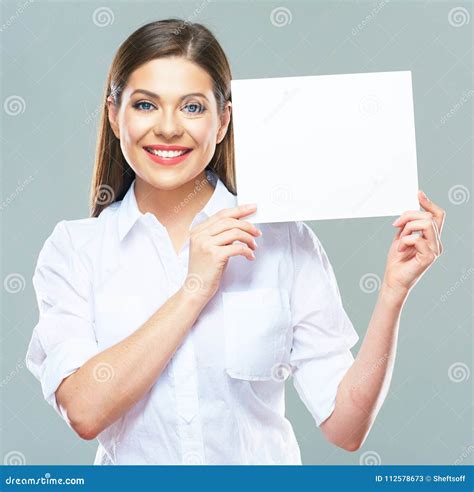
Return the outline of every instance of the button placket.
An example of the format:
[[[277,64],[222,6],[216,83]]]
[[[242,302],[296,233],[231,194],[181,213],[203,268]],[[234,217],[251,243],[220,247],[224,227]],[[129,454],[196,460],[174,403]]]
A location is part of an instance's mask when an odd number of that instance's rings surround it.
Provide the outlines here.
[[[175,395],[177,407],[178,421],[178,432],[182,446],[183,458],[183,464],[198,464],[203,463],[204,455],[201,424],[199,410],[198,390],[196,368],[195,354],[191,331],[176,352],[171,363],[172,374],[174,381]]]
[[[181,442],[183,457],[183,464],[204,464],[204,452],[201,421],[199,413],[198,387],[196,361],[193,340],[193,334],[191,330],[176,351],[169,364],[170,375],[173,380],[176,400],[178,419],[178,433]],[[181,288],[185,280],[187,272],[187,256],[184,256],[184,265],[182,255],[176,255],[171,241],[166,230],[153,229],[156,246],[169,282],[169,294],[172,295]],[[150,222],[154,222],[152,217]]]
[[[173,246],[166,230],[166,229],[157,225],[155,217],[149,217],[149,222],[152,229],[153,240],[161,261],[164,270],[167,276],[168,282],[168,293],[170,297],[182,286],[181,274],[181,265],[178,258],[173,249]]]
[[[195,417],[198,411],[198,407],[196,381],[196,377],[192,369],[192,359],[194,355],[190,346],[189,341],[185,341],[174,355],[173,362],[173,372],[175,380],[176,394],[178,409],[178,415],[184,419],[188,424]]]

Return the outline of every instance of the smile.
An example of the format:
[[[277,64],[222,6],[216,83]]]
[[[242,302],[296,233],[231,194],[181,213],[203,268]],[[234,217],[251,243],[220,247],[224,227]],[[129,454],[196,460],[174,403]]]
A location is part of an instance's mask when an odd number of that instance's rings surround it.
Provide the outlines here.
[[[187,150],[175,151],[171,151],[154,149],[147,147],[144,148],[149,152],[164,158],[170,158],[179,156],[184,154],[190,151],[191,149]]]
[[[185,160],[190,153],[191,153],[193,149],[188,148],[168,150],[158,149],[150,147],[143,147],[149,157],[156,163],[164,165],[172,165],[177,164]]]

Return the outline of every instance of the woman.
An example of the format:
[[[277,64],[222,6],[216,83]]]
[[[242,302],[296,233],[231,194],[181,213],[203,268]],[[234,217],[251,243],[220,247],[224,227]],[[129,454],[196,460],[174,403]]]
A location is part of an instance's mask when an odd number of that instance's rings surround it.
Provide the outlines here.
[[[33,279],[41,315],[27,353],[27,366],[41,382],[45,398],[81,438],[100,441],[94,464],[302,464],[292,425],[284,416],[284,381],[291,373],[296,390],[330,443],[350,451],[357,450],[364,441],[387,394],[393,370],[401,309],[412,287],[442,251],[440,235],[446,213],[420,193],[419,200],[425,211],[407,211],[393,223],[400,228],[391,246],[377,304],[356,360],[349,351],[359,338],[344,310],[332,266],[315,233],[302,222],[254,225],[245,220],[256,210],[255,206],[236,206],[234,179],[230,84],[231,72],[225,55],[214,36],[204,26],[172,19],[149,23],[132,34],[118,50],[108,76],[92,189],[92,217],[80,220],[61,220],[42,248]]]

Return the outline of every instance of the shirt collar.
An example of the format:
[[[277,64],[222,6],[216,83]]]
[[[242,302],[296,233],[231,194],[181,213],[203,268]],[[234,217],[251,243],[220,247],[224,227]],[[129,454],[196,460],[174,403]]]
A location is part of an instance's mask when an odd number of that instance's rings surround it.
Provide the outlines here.
[[[231,193],[213,170],[206,170],[206,176],[210,183],[215,186],[214,192],[202,210],[196,215],[191,224],[190,228],[196,225],[215,213],[224,208],[228,208],[236,206],[238,198]],[[153,217],[159,225],[161,225],[154,215],[149,212],[144,214],[139,210],[136,199],[135,190],[136,177],[131,184],[120,204],[118,214],[118,225],[119,239],[121,242],[127,234],[138,220],[149,215]]]

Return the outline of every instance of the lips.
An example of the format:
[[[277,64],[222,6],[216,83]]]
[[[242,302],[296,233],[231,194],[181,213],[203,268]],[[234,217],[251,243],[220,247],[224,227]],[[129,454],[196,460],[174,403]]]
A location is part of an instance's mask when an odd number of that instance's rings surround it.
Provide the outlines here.
[[[173,145],[172,146],[166,145],[149,145],[143,147],[151,159],[156,163],[166,165],[170,165],[177,164],[186,159],[188,155],[193,149],[188,147]]]
[[[146,149],[160,150],[167,151],[175,151],[188,150],[192,150],[191,148],[183,146],[175,145],[159,145],[155,144],[153,145],[147,145],[143,147]]]

